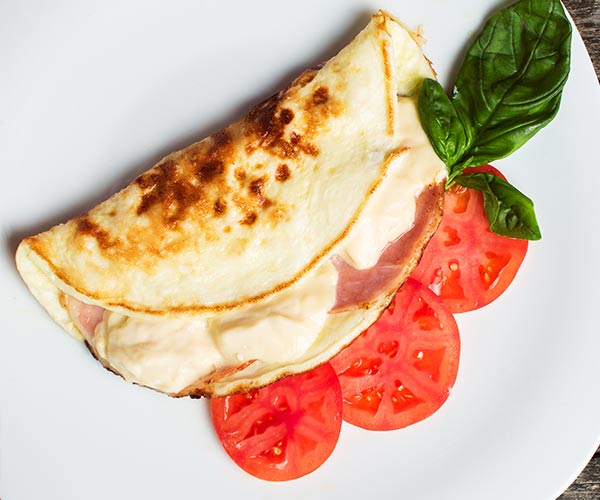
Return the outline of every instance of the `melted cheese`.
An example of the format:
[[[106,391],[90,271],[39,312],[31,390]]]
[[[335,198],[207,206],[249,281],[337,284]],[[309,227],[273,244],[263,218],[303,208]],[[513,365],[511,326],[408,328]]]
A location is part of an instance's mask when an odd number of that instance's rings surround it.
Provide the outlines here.
[[[214,318],[187,319],[171,318],[160,319],[133,317],[106,310],[92,337],[92,343],[98,355],[127,380],[170,393],[176,393],[201,378],[221,368],[237,366],[249,360],[259,360],[266,363],[283,364],[294,361],[311,346],[326,320],[328,310],[334,305],[337,273],[333,265],[327,263],[308,279],[300,282],[293,290],[288,289],[275,299],[250,308],[242,314],[236,311],[226,313]]]
[[[238,366],[253,359],[272,366],[284,366],[298,360],[315,342],[331,316],[329,312],[335,301],[338,273],[329,261],[308,276],[268,301],[211,317],[192,319],[158,319],[129,316],[106,310],[102,321],[96,328],[92,343],[99,356],[126,379],[169,393],[177,393],[189,385],[219,369]],[[385,177],[373,194],[347,240],[337,253],[355,268],[373,267],[388,244],[406,232],[413,224],[417,197],[424,187],[443,178],[445,169],[433,151],[420,125],[414,98],[400,97],[398,111],[402,119],[396,120],[403,147],[390,157]]]
[[[388,244],[395,240],[412,226],[416,207],[415,200],[426,184],[443,180],[445,173],[443,165],[433,150],[425,133],[421,128],[415,98],[399,97],[395,125],[404,147],[391,157],[385,179],[371,197],[339,255],[356,269],[364,269],[373,267]]]

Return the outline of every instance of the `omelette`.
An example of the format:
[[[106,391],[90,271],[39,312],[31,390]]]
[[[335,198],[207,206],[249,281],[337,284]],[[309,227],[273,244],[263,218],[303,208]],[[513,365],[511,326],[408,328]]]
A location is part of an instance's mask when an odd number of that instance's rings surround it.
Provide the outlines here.
[[[170,154],[117,193],[84,214],[21,242],[16,252],[16,264],[28,288],[55,321],[74,337],[83,340],[100,363],[126,380],[174,396],[221,396],[264,386],[287,375],[304,372],[330,359],[376,320],[417,263],[440,220],[445,172],[420,125],[416,101],[422,79],[436,77],[422,50],[420,37],[381,10],[345,48],[319,67],[306,70],[280,92],[251,109],[244,118],[182,150]]]

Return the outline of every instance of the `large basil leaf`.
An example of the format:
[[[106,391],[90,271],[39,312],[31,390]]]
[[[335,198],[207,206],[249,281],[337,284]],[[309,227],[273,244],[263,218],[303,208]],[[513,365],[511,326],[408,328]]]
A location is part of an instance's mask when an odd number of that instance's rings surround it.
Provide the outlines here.
[[[550,121],[558,111],[562,89],[569,74],[571,27],[559,0],[522,0],[491,17],[478,37],[468,51],[456,79],[455,92],[452,99],[461,121],[468,124],[469,143],[459,163],[468,159],[470,165],[481,165],[509,155],[522,145]]]
[[[536,218],[532,200],[519,191],[510,184],[499,177],[488,173],[475,173],[456,177],[455,182],[463,186],[481,191],[483,195],[485,212],[492,231],[503,236],[529,240],[537,240],[541,238],[540,230]]]
[[[448,166],[454,165],[462,156],[467,144],[467,136],[463,125],[460,121],[453,104],[441,85],[433,79],[424,79],[421,89],[418,102],[418,109],[422,125],[428,137],[434,138],[431,143],[438,157]]]

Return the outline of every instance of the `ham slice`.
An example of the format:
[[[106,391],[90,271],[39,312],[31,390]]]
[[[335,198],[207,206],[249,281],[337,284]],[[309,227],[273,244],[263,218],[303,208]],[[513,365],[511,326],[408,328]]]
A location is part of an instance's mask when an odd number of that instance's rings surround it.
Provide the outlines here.
[[[400,286],[412,271],[420,259],[422,253],[419,249],[424,248],[425,244],[433,233],[432,224],[434,229],[439,219],[437,207],[444,187],[440,184],[426,187],[417,198],[414,224],[410,229],[388,245],[374,266],[366,269],[356,269],[338,256],[333,256],[333,262],[339,274],[336,292],[336,302],[330,312],[339,312],[359,307],[365,307],[392,288]]]
[[[88,343],[91,345],[96,327],[102,320],[105,309],[99,306],[87,304],[71,296],[65,295],[64,299],[65,305],[74,323],[81,332]]]

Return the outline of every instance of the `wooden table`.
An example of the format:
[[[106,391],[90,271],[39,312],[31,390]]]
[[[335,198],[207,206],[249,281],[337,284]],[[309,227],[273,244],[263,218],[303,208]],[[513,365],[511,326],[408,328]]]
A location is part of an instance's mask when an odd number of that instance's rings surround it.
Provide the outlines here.
[[[600,0],[562,0],[575,22],[583,38],[594,65],[596,75],[600,78]],[[561,500],[600,500],[600,447],[585,469],[576,480],[563,495],[558,498]]]

